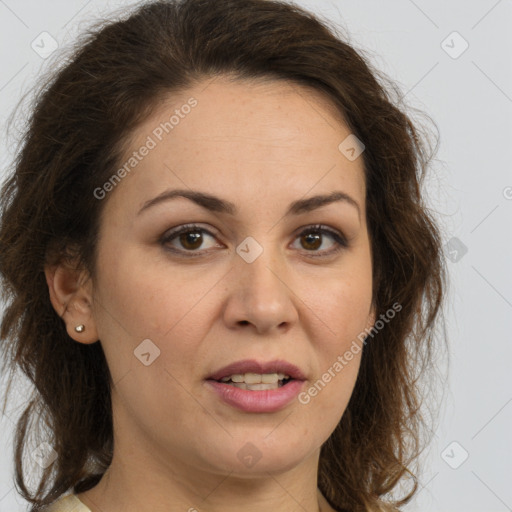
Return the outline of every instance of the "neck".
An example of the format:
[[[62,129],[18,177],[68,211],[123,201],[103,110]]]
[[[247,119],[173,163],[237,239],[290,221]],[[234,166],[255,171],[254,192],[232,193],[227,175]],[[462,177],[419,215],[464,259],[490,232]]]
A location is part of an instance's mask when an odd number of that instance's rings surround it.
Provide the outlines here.
[[[214,512],[238,512],[242,509],[246,512],[266,512],[270,510],[278,510],[284,512],[329,512],[333,510],[317,488],[317,478],[318,452],[305,461],[300,466],[279,474],[267,474],[249,477],[236,476],[233,472],[227,475],[210,473],[189,467],[166,463],[157,467],[146,460],[131,456],[114,456],[112,463],[100,482],[92,489],[78,495],[79,499],[94,512],[168,512],[178,510],[193,512],[203,511]]]

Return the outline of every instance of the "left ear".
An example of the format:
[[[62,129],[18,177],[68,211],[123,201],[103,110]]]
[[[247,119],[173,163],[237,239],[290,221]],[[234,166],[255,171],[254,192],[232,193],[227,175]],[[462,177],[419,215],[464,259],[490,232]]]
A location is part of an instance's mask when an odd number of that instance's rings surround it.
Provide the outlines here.
[[[98,341],[98,335],[92,308],[92,281],[84,270],[78,270],[63,263],[53,267],[45,266],[45,275],[49,290],[50,300],[55,310],[65,323],[68,335],[77,342],[88,344]],[[83,326],[82,332],[75,330],[79,326]]]

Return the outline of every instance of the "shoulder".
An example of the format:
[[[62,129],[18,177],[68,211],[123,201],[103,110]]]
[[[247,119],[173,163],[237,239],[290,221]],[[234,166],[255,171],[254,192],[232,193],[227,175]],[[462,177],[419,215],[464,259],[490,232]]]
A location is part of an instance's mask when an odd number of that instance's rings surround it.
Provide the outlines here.
[[[69,494],[59,498],[48,507],[44,509],[44,512],[91,512],[91,510],[87,507],[73,494]]]

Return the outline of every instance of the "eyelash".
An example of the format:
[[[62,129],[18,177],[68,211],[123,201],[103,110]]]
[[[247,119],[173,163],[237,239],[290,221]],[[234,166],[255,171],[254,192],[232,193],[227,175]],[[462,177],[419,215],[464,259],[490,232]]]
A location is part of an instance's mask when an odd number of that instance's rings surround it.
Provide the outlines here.
[[[295,236],[299,238],[304,235],[313,233],[316,234],[328,234],[338,246],[327,251],[304,250],[310,257],[327,257],[339,252],[348,247],[348,243],[346,239],[342,234],[318,224],[308,226]],[[167,244],[182,234],[198,232],[205,233],[215,238],[215,235],[206,229],[194,224],[187,224],[179,227],[163,236],[160,242],[167,250],[182,257],[196,257],[204,255],[205,251],[193,250],[181,250],[169,247]]]

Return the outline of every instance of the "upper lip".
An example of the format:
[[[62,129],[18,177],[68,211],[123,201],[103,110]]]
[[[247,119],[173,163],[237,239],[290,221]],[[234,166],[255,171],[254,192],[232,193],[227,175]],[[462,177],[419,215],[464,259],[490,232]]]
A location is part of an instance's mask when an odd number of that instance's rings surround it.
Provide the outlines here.
[[[254,360],[242,360],[230,364],[216,371],[206,379],[213,380],[219,380],[225,377],[236,374],[255,373],[260,374],[283,373],[294,379],[301,380],[305,380],[305,377],[302,371],[296,366],[284,360],[277,360],[266,362],[262,362]]]

